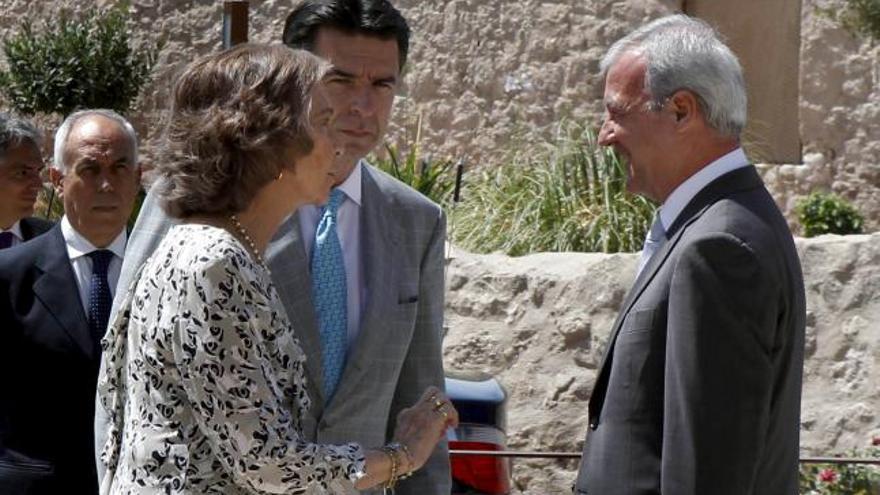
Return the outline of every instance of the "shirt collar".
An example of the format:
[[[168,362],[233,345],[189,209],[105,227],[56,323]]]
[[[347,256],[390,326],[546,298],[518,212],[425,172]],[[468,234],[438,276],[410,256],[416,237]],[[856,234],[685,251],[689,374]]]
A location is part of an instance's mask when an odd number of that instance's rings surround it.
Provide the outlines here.
[[[748,166],[750,162],[741,147],[737,148],[717,159],[694,174],[678,186],[669,196],[660,208],[659,213],[664,230],[668,231],[677,218],[694,197],[705,187],[720,176],[737,169]]]
[[[0,232],[9,232],[13,234],[19,241],[23,241],[23,235],[21,229],[20,220],[18,220],[7,230],[0,229]]]
[[[67,246],[68,255],[71,260],[87,255],[95,250],[104,249],[112,251],[116,257],[122,259],[124,256],[127,239],[126,229],[123,229],[111,243],[106,248],[97,248],[83,236],[73,228],[66,215],[61,219],[61,230]]]
[[[362,188],[362,183],[361,179],[362,175],[362,167],[363,160],[359,160],[345,181],[336,188],[340,190],[345,194],[347,198],[354,202],[357,206],[361,206]]]

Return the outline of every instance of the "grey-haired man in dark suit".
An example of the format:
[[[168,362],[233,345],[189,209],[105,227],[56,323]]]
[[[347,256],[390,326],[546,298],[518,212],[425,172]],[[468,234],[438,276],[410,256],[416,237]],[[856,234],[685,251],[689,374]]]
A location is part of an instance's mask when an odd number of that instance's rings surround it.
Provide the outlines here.
[[[637,277],[613,328],[589,406],[589,430],[576,486],[577,493],[595,495],[673,494],[678,495],[795,495],[798,489],[799,420],[805,324],[805,298],[800,264],[788,226],[740,146],[740,134],[746,122],[746,93],[739,61],[707,24],[681,14],[656,20],[612,45],[601,66],[605,74],[605,117],[599,143],[613,147],[629,162],[629,189],[662,204],[643,250]]]
[[[56,132],[55,158],[49,174],[65,207],[65,215],[50,231],[36,238],[0,252],[0,494],[13,495],[95,494],[98,488],[93,459],[93,435],[94,397],[101,354],[100,346],[125,252],[127,223],[139,186],[140,170],[137,160],[137,138],[132,125],[121,116],[109,110],[83,110],[69,115]]]

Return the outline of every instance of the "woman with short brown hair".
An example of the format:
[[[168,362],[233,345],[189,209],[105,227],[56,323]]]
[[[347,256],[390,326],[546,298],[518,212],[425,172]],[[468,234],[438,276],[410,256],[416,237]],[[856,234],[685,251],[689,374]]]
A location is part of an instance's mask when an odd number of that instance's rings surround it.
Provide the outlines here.
[[[163,149],[154,172],[165,209],[182,222],[171,229],[135,279],[105,337],[98,396],[110,416],[108,439],[101,456],[107,468],[100,493],[322,493],[364,489],[395,480],[423,466],[447,427],[457,423],[456,413],[440,390],[429,388],[420,401],[400,416],[393,443],[369,450],[358,444],[318,445],[302,440],[300,420],[310,406],[303,368],[306,358],[283,310],[261,253],[283,219],[304,203],[325,203],[335,178],[333,146],[326,131],[333,117],[318,84],[326,68],[324,63],[311,54],[281,46],[245,45],[192,62],[178,79]]]

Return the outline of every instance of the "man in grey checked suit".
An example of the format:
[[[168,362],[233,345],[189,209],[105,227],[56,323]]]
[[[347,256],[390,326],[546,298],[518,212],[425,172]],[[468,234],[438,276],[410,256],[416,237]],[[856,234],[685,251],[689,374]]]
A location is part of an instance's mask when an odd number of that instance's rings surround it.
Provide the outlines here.
[[[381,446],[390,439],[398,412],[416,402],[429,384],[443,388],[444,378],[441,355],[445,218],[439,206],[362,160],[380,142],[386,129],[396,89],[408,50],[409,28],[400,13],[386,0],[309,0],[299,5],[287,19],[283,42],[293,47],[307,49],[328,60],[333,66],[321,86],[335,112],[334,139],[346,149],[340,159],[349,172],[336,187],[346,194],[337,216],[347,281],[348,348],[344,370],[331,400],[323,395],[322,351],[309,274],[310,256],[320,212],[318,207],[304,207],[283,224],[265,253],[273,279],[301,344],[308,357],[307,370],[312,406],[309,417],[302,419],[305,438],[320,443],[358,442],[369,447]],[[128,287],[136,270],[156,247],[171,223],[149,193],[131,236],[120,287]],[[397,486],[398,494],[448,494],[450,490],[449,462],[445,440],[423,468]],[[99,406],[96,421],[96,442],[100,453],[106,433],[104,413]]]
[[[605,78],[605,116],[599,143],[614,147],[629,163],[629,189],[663,204],[644,248],[641,269],[613,328],[589,406],[589,429],[575,489],[577,493],[595,495],[675,494],[795,495],[798,488],[799,419],[805,323],[805,298],[800,264],[787,224],[740,147],[739,137],[746,120],[746,95],[741,69],[736,58],[706,23],[681,15],[656,20],[613,45],[601,65]]]

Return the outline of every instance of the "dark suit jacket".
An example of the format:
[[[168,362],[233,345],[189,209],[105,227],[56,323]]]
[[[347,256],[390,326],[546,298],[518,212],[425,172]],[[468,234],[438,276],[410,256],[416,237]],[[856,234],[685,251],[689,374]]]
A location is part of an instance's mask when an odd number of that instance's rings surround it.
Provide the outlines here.
[[[93,494],[98,491],[93,458],[93,429],[94,399],[99,361],[98,343],[91,335],[82,306],[60,226],[56,226],[48,233],[33,240],[0,252],[0,493],[6,495],[33,494]]]
[[[805,324],[805,297],[799,260],[787,224],[752,166],[728,173],[711,183],[692,200],[666,234],[668,241],[655,254],[636,281],[613,328],[589,407],[590,426],[576,486],[577,492],[601,495],[671,494],[796,495],[798,487],[799,421]]]
[[[20,223],[20,227],[24,242],[27,241],[44,233],[51,229],[54,224],[47,220],[35,217],[29,217],[21,219]]]

